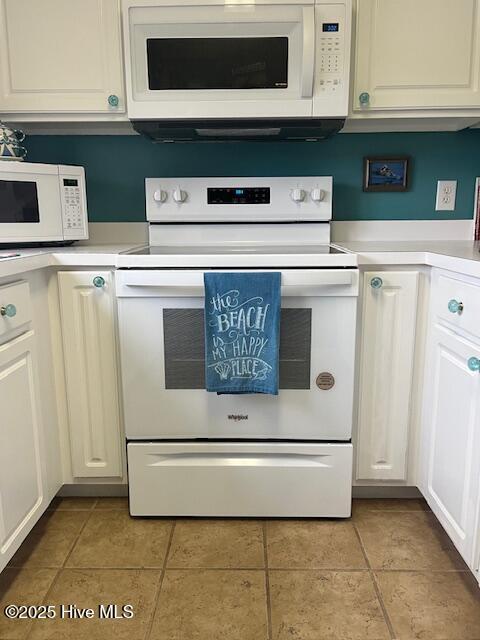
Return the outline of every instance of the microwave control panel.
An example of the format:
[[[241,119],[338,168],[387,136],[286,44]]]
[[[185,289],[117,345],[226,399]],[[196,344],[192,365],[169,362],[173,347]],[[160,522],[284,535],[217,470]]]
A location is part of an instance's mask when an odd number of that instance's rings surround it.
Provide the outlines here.
[[[351,35],[351,6],[349,2],[336,4],[324,3],[316,3],[315,8],[316,40],[315,63],[315,79],[313,115],[337,115],[341,112],[348,113],[348,100]]]
[[[87,223],[86,204],[85,181],[84,172],[83,168],[77,167],[65,167],[60,168],[61,172],[59,177],[61,194],[64,235],[66,239],[82,239],[87,237]]]
[[[343,83],[344,69],[344,20],[338,16],[334,20],[332,16],[317,16],[317,20],[320,17],[320,27],[317,32],[318,42],[317,48],[318,80],[321,92],[329,91],[334,92],[339,90]]]

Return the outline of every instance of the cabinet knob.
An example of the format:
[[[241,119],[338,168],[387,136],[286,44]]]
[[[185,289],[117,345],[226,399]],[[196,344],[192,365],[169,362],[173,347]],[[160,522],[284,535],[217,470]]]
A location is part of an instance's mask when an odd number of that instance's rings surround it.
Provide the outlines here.
[[[108,104],[112,107],[118,107],[119,103],[119,99],[117,95],[113,94],[112,94],[108,96]]]
[[[370,100],[370,96],[368,92],[362,92],[359,96],[359,101],[360,105],[365,106],[369,105]]]
[[[374,289],[379,289],[383,286],[383,282],[382,278],[377,276],[378,277],[373,277],[370,282],[371,287]]]
[[[98,288],[100,288],[104,287],[105,283],[105,279],[101,276],[95,276],[93,279],[93,285]]]
[[[17,312],[17,310],[14,304],[8,304],[6,305],[1,307],[0,310],[0,315],[6,317],[4,316],[11,318],[15,316]]]
[[[480,371],[480,359],[476,357],[470,357],[467,362],[468,368],[472,371]]]
[[[455,313],[460,314],[464,311],[464,307],[463,303],[458,301],[454,299],[451,299],[448,303],[448,309],[451,313]]]

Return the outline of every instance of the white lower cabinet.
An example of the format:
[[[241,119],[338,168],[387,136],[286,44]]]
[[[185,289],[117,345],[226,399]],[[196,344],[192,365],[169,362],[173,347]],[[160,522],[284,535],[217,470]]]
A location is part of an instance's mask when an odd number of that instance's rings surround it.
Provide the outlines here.
[[[41,453],[41,421],[35,379],[34,331],[28,331],[0,346],[0,405],[1,409],[0,432],[0,571],[2,570],[45,509],[47,500],[44,495],[44,478],[43,459]]]
[[[121,437],[118,389],[115,320],[115,299],[111,271],[72,271],[58,273],[66,382],[71,450],[72,473],[74,477],[122,477]]]
[[[362,330],[361,334],[356,473],[356,480],[399,481],[406,480],[410,414],[410,405],[413,372],[419,272],[415,271],[364,272],[363,295]]]
[[[466,562],[473,568],[477,511],[480,492],[480,373],[471,369],[472,358],[480,359],[480,347],[442,327],[438,326],[432,332],[426,374],[429,379],[425,399],[425,423],[428,427],[425,437],[425,457],[423,466],[422,489],[425,498]]]
[[[445,272],[434,272],[431,311],[431,325],[425,371],[425,385],[422,446],[420,465],[420,488],[429,505],[468,565],[478,575],[480,559],[480,335],[469,334],[461,329],[480,294],[480,289],[467,290],[459,278],[456,291],[444,290]],[[462,312],[449,310],[450,297],[454,294],[461,300],[466,318],[461,320]]]

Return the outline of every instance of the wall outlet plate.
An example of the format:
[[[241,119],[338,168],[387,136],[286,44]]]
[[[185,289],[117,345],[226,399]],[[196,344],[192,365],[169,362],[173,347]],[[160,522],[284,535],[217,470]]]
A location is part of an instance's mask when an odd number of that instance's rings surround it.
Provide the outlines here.
[[[456,180],[438,180],[437,184],[436,204],[435,209],[437,211],[454,211],[455,209],[457,182]]]

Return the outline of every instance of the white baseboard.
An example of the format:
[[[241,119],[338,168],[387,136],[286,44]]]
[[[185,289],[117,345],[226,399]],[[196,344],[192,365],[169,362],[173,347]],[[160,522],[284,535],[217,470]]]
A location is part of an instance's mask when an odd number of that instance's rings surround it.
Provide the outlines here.
[[[417,487],[409,486],[357,486],[352,487],[352,498],[377,499],[417,499],[423,497]]]
[[[102,484],[98,483],[84,484],[78,483],[80,484],[64,484],[60,489],[57,495],[61,497],[123,497],[128,495],[128,486],[126,483],[120,484]]]
[[[452,241],[473,240],[473,220],[366,220],[362,221],[332,221],[332,242],[347,241]]]

